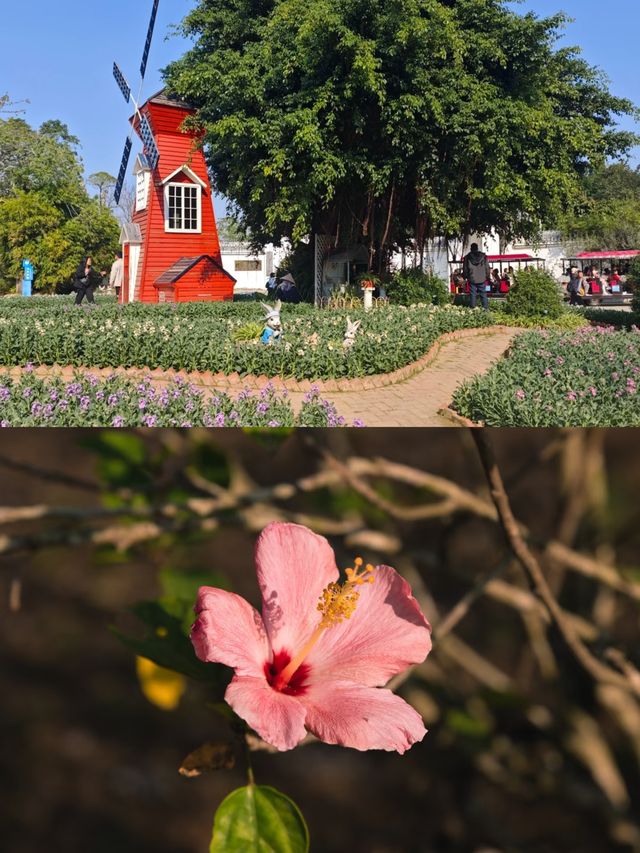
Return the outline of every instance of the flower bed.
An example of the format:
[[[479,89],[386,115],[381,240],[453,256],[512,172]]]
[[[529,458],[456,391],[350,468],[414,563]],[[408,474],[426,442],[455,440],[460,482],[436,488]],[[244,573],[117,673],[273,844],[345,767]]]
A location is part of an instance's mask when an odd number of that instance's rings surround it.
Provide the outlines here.
[[[540,427],[563,426],[640,426],[640,332],[620,332],[611,327],[583,328],[572,334],[547,331],[523,333],[514,343],[510,355],[485,374],[461,385],[454,394],[453,407],[461,416],[491,426]]]
[[[102,381],[88,373],[76,374],[72,382],[56,378],[41,378],[33,374],[33,365],[27,365],[17,381],[6,374],[0,374],[0,426],[5,427],[226,427],[328,427],[345,426],[345,420],[338,415],[332,403],[319,397],[318,389],[313,389],[305,396],[300,412],[295,415],[286,391],[279,394],[269,385],[256,395],[244,390],[235,399],[224,393],[206,395],[203,390],[179,379],[160,387],[147,378],[136,381],[113,375]],[[365,426],[359,421],[354,421],[353,426]]]
[[[0,365],[15,365],[27,363],[103,367],[139,367],[289,377],[298,379],[351,378],[387,373],[418,360],[442,334],[464,328],[490,327],[496,321],[488,313],[447,306],[382,307],[369,312],[340,310],[319,311],[308,305],[283,305],[284,340],[270,347],[255,341],[234,341],[234,332],[250,323],[261,323],[263,310],[255,304],[118,305],[106,302],[89,309],[76,308],[66,299],[0,300]],[[353,345],[346,352],[342,345],[347,325],[347,315],[363,322]]]

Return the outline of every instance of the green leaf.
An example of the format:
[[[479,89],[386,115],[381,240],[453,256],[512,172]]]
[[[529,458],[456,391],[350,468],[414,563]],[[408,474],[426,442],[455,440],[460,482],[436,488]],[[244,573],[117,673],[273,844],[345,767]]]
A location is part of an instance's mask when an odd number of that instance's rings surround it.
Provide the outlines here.
[[[225,683],[225,670],[221,665],[204,663],[197,658],[190,640],[184,634],[181,620],[165,610],[159,602],[145,602],[134,606],[133,611],[145,624],[148,630],[142,638],[129,637],[116,629],[112,629],[121,642],[140,656],[147,658],[159,666],[181,673],[197,680],[212,683],[221,689]]]
[[[249,785],[232,792],[222,803],[216,813],[210,853],[247,853],[251,851],[258,853],[306,853],[309,849],[309,838],[307,826],[300,811],[293,801],[280,792],[268,786]]]

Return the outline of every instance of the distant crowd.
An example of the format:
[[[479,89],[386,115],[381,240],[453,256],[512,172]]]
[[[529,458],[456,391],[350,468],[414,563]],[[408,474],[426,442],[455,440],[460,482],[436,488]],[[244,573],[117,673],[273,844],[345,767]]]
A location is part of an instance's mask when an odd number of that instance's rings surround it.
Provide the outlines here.
[[[596,267],[589,268],[583,270],[573,267],[570,271],[570,275],[567,287],[570,304],[575,305],[584,305],[584,298],[588,296],[600,296],[608,293],[619,294],[623,292],[624,281],[617,268],[605,268],[601,275]]]

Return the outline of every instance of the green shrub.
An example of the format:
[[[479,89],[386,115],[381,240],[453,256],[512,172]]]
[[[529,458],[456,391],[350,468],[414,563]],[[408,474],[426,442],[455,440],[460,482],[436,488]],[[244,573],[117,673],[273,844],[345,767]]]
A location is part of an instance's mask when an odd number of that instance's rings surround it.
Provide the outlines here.
[[[264,311],[257,303],[176,303],[160,305],[141,304],[119,305],[105,300],[95,307],[74,306],[71,297],[35,297],[28,299],[0,299],[0,365],[59,364],[89,367],[137,367],[294,377],[301,379],[348,378],[391,372],[423,356],[440,335],[459,329],[485,327],[495,324],[490,312],[476,312],[447,305],[442,307],[386,305],[367,312],[361,307],[318,311],[310,305],[282,305],[283,337],[277,346],[239,344],[233,337],[237,329],[251,325],[263,327]],[[343,346],[348,317],[362,323],[352,346],[346,350]]]
[[[232,339],[237,342],[245,342],[259,339],[264,331],[264,323],[260,323],[250,322],[236,328],[231,333]]]
[[[572,309],[564,308],[559,316],[552,318],[548,316],[518,316],[511,314],[504,310],[504,306],[500,305],[496,308],[492,308],[492,315],[498,324],[522,328],[542,328],[563,331],[572,331],[589,325],[589,319],[585,316],[585,312]],[[614,312],[620,315],[624,312]],[[608,314],[614,314],[611,310]]]
[[[446,282],[437,276],[424,272],[419,269],[415,268],[396,272],[387,286],[387,293],[391,301],[395,304],[408,306],[420,303],[426,304],[441,305],[449,303],[449,292]]]
[[[516,316],[554,318],[559,317],[563,309],[562,298],[557,284],[553,277],[545,271],[531,268],[523,270],[516,275],[514,283],[506,299],[506,308],[507,312]]]

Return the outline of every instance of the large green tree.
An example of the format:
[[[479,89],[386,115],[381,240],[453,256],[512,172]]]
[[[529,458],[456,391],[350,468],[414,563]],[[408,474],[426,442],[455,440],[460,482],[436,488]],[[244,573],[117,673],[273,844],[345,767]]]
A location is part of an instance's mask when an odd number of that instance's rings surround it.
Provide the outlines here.
[[[628,164],[620,162],[610,164],[587,174],[582,183],[582,194],[578,197],[576,215],[562,217],[558,225],[566,238],[577,240],[586,250],[623,250],[640,248],[640,168],[632,169]]]
[[[22,119],[11,118],[0,121],[0,291],[12,290],[21,274],[22,258],[30,258],[36,267],[35,284],[38,290],[50,291],[67,281],[83,255],[89,253],[95,256],[97,266],[105,266],[111,261],[118,244],[119,223],[108,210],[101,210],[97,200],[90,199],[83,182],[82,162],[77,152],[79,142],[59,120],[48,120],[36,131]]]
[[[201,0],[183,22],[183,33],[194,40],[194,47],[165,71],[170,89],[196,106],[216,187],[235,204],[235,215],[258,243],[289,237],[296,241],[313,232],[333,235],[336,242],[365,241],[379,264],[391,244],[423,243],[428,237],[497,230],[502,236],[529,236],[565,211],[579,186],[579,177],[589,168],[629,148],[634,136],[615,129],[615,115],[632,112],[632,104],[610,94],[601,75],[580,58],[578,50],[556,50],[555,42],[566,19],[561,15],[543,19],[511,12],[501,0],[289,0]]]

